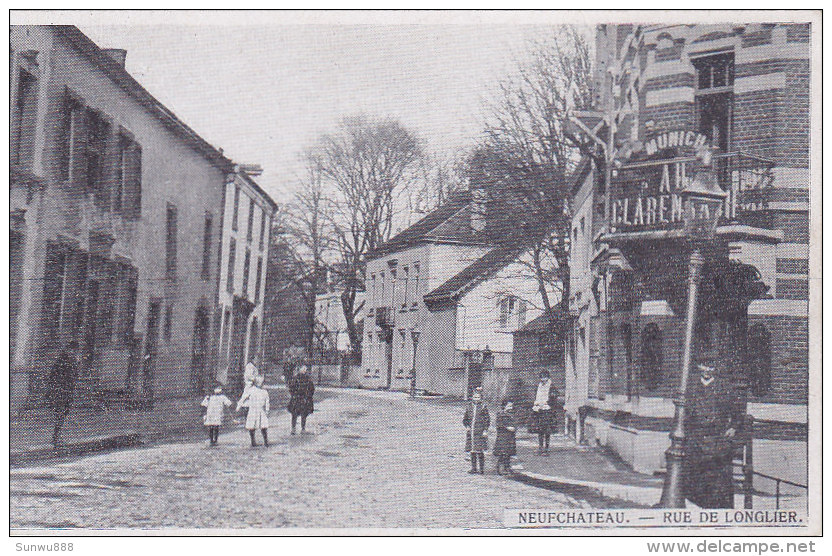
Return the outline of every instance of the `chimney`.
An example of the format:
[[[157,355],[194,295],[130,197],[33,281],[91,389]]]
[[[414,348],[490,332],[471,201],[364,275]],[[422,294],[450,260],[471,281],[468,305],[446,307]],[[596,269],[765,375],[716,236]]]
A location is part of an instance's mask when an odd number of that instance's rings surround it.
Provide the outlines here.
[[[124,49],[106,48],[102,49],[104,53],[117,63],[120,67],[124,68],[125,66],[127,51]]]
[[[243,172],[252,177],[257,177],[263,174],[263,168],[258,164],[238,164],[238,171]]]
[[[471,228],[477,233],[484,232],[486,225],[486,215],[487,195],[485,189],[477,187],[471,189]]]

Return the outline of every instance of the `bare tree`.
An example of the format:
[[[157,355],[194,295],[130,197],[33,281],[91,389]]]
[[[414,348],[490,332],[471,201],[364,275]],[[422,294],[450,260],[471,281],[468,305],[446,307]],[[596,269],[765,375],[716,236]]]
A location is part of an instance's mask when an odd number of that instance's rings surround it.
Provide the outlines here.
[[[362,116],[343,119],[335,133],[323,136],[314,150],[322,176],[334,189],[331,224],[339,255],[338,264],[333,267],[343,287],[342,305],[353,352],[359,352],[361,339],[356,317],[361,308],[356,302],[356,292],[363,290],[365,255],[389,238],[393,230],[394,204],[397,194],[413,182],[415,168],[422,155],[422,148],[415,135],[397,121],[389,119],[372,119]]]
[[[298,180],[298,188],[293,200],[286,208],[281,227],[277,229],[275,236],[284,249],[284,265],[288,266],[287,273],[302,297],[306,306],[305,317],[305,345],[308,355],[313,353],[316,329],[315,316],[317,294],[326,286],[327,271],[334,252],[334,246],[332,240],[332,207],[323,177],[320,160],[315,152],[309,150],[304,156],[304,173]]]
[[[588,109],[592,103],[590,47],[578,28],[567,26],[557,30],[549,39],[530,41],[527,61],[519,63],[516,72],[500,83],[497,100],[489,106],[484,142],[470,158],[471,187],[482,187],[493,204],[499,238],[505,241],[532,240],[531,260],[544,307],[556,325],[546,284],[559,286],[563,306],[568,307],[570,217],[569,208],[570,186],[568,178],[579,162],[579,148],[569,135],[565,125],[568,108]]]

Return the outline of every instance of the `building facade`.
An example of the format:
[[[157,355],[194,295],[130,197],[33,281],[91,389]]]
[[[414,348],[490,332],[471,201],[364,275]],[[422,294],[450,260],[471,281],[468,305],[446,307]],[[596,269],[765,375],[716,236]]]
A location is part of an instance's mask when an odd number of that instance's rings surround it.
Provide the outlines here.
[[[237,167],[232,180],[225,184],[225,199],[222,223],[221,253],[219,271],[218,315],[215,321],[218,325],[219,353],[216,380],[237,390],[242,390],[244,367],[249,360],[262,365],[262,332],[264,317],[264,297],[272,223],[277,210],[277,205],[244,168]]]
[[[74,26],[11,26],[10,31],[11,134],[10,295],[11,317],[11,409],[42,403],[45,387],[44,379],[61,349],[74,339],[80,344],[81,366],[77,390],[81,401],[117,395],[149,400],[201,391],[213,364],[209,325],[216,305],[220,227],[207,228],[207,221],[220,219],[224,185],[232,164],[138,84],[124,68],[125,51],[101,49]]]
[[[416,369],[417,389],[463,397],[474,387],[489,382],[488,371],[511,368],[512,332],[538,316],[541,310],[537,281],[520,259],[524,254],[522,248],[493,246],[483,233],[484,219],[480,218],[481,210],[467,192],[457,196],[382,246],[368,257],[366,280],[366,314],[362,352],[363,386],[374,388],[409,389],[412,369]]]
[[[733,386],[754,420],[755,470],[806,484],[808,374],[809,124],[809,24],[729,25],[602,25],[597,28],[596,102],[613,126],[600,130],[617,148],[610,170],[589,163],[573,184],[573,201],[570,308],[572,323],[567,344],[567,408],[573,433],[586,440],[610,446],[637,469],[650,473],[662,467],[679,379],[685,312],[688,246],[684,240],[681,192],[698,175],[712,175],[726,194],[714,240],[708,245],[694,346],[694,364],[714,366]]]

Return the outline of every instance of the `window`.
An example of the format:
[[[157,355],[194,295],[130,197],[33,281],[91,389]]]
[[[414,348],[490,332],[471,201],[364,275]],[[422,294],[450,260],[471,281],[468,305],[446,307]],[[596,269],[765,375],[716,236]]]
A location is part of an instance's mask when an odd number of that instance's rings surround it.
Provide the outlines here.
[[[413,288],[414,296],[413,307],[417,306],[419,298],[419,291],[420,265],[417,261],[413,266],[414,276],[414,284]]]
[[[403,309],[408,307],[408,301],[409,269],[406,265],[402,268],[403,274],[403,298],[402,307]]]
[[[724,53],[721,54],[693,59],[692,61],[696,70],[697,84],[697,90],[713,89],[733,86],[734,80],[734,53]]]
[[[253,238],[253,227],[255,207],[256,207],[254,198],[250,199],[248,216],[247,233],[247,240],[250,242]]]
[[[262,275],[263,265],[263,256],[258,257],[257,269],[257,273],[255,279],[255,291],[254,302],[255,304],[259,303],[260,296]]]
[[[522,327],[526,323],[527,309],[527,302],[521,299],[518,303],[518,327]]]
[[[734,72],[734,53],[728,53],[699,58],[692,61],[696,71],[696,120],[699,131],[708,137],[713,146],[725,152],[729,152],[732,119]]]
[[[509,319],[512,313],[514,312],[516,303],[516,298],[512,296],[508,296],[501,299],[499,306],[500,310],[499,324],[502,329],[508,326]]]
[[[122,166],[123,170],[122,187],[122,211],[125,216],[132,219],[138,219],[141,214],[142,190],[142,150],[140,145],[134,141],[130,141],[126,146],[122,154]]]
[[[250,249],[246,248],[244,260],[242,292],[243,297],[246,297],[248,293],[248,289],[250,269],[251,257],[251,253]]]
[[[172,326],[173,304],[168,304],[166,309],[163,326],[163,337],[166,342],[170,342],[172,335]]]
[[[177,264],[177,207],[170,203],[167,204],[166,223],[166,273],[168,277],[175,277]]]
[[[634,386],[632,378],[633,359],[632,342],[632,330],[630,324],[625,323],[621,325],[621,341],[623,345],[625,355],[626,389],[627,400],[631,399],[634,393]]]
[[[771,381],[771,367],[772,363],[771,344],[771,334],[763,324],[756,324],[750,327],[747,338],[747,364],[749,385],[755,396],[764,396],[769,392]]]
[[[650,323],[643,328],[642,333],[642,380],[645,386],[649,390],[653,390],[658,387],[662,379],[662,335],[660,330],[656,324]]]
[[[47,246],[45,261],[42,317],[45,329],[57,332],[60,328],[62,317],[64,298],[64,283],[66,271],[67,258],[64,248],[58,244],[50,242]]]
[[[230,238],[229,252],[227,274],[227,281],[226,288],[228,292],[233,294],[234,290],[234,272],[236,253],[236,242],[234,238]]]
[[[239,204],[240,196],[240,186],[235,186],[233,205],[233,209],[232,228],[236,232],[238,229]]]
[[[249,361],[257,359],[259,352],[259,325],[257,317],[254,317],[252,321],[249,339],[248,356]]]
[[[385,297],[385,273],[381,272],[379,275],[380,287],[380,303],[382,306],[386,304]]]
[[[82,108],[79,102],[74,99],[70,93],[66,91],[62,99],[61,108],[61,114],[59,122],[58,153],[57,152],[59,178],[65,181],[70,179],[70,171],[72,164],[72,155],[77,138],[73,136],[79,131],[75,129],[73,124]]]
[[[211,213],[206,213],[204,219],[203,242],[203,250],[202,259],[201,278],[204,280],[210,280],[210,274],[211,253],[213,230],[213,217]]]
[[[110,127],[102,114],[97,111],[87,108],[86,113],[86,130],[85,169],[86,185],[89,190],[93,192],[95,201],[98,206],[102,208],[109,206],[109,192],[107,188],[107,166],[106,162],[107,144],[110,131]]]
[[[223,323],[223,329],[221,341],[220,352],[221,357],[226,358],[227,356],[228,344],[230,335],[231,319],[231,314],[229,309],[224,310]],[[224,359],[224,362],[227,362],[227,359]]]
[[[262,251],[264,247],[265,243],[266,227],[266,223],[269,217],[265,209],[264,209],[261,214],[260,230],[259,241],[259,249]]]
[[[21,165],[31,166],[34,156],[34,148],[37,114],[38,92],[38,79],[33,74],[21,69],[19,73],[11,132],[11,155],[14,162]]]

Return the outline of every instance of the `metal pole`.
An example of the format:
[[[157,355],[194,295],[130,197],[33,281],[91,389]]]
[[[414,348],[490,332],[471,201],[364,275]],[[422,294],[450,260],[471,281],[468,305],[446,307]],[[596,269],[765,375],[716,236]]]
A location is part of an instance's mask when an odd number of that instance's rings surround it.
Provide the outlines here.
[[[685,508],[685,498],[683,490],[683,473],[682,466],[685,454],[685,409],[688,380],[691,365],[692,347],[695,325],[698,290],[704,259],[698,248],[694,248],[690,256],[688,286],[688,299],[681,375],[679,389],[675,403],[674,427],[670,434],[671,444],[665,453],[667,469],[661,500],[659,506],[666,508]]]
[[[415,399],[416,395],[416,360],[417,348],[418,340],[413,339],[413,364],[411,373],[410,384],[410,397]]]

